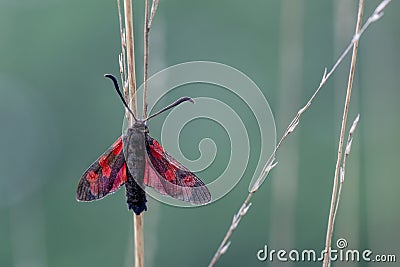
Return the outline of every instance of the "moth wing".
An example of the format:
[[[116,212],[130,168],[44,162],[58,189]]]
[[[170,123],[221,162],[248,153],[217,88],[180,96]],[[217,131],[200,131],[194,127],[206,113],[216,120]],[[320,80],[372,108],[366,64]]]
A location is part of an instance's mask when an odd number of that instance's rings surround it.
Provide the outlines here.
[[[79,181],[77,189],[76,199],[79,201],[91,201],[103,198],[103,197],[114,192],[124,184],[127,180],[127,170],[123,152],[123,144],[122,139],[120,136],[96,161],[92,163],[88,169],[84,172]]]
[[[164,186],[161,181],[162,177],[159,175],[150,162],[150,160],[147,156],[146,159],[146,163],[144,179],[144,184],[147,186],[149,186],[156,190],[158,192],[164,195],[167,195],[167,193],[164,188]]]
[[[166,194],[176,199],[195,204],[205,204],[211,201],[211,194],[205,184],[193,173],[175,159],[164,150],[157,141],[148,135],[146,135],[146,144],[147,156],[146,169],[147,177],[145,174],[145,184],[153,188],[160,193],[165,195]]]

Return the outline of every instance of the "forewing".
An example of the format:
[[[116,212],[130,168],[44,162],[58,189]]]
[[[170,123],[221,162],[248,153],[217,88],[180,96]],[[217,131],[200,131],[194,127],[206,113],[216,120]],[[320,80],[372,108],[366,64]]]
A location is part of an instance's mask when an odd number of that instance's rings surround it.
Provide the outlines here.
[[[117,189],[127,181],[127,170],[124,156],[122,152],[123,146],[122,138],[120,136],[112,146],[107,149],[84,173],[80,179],[78,184],[76,197],[78,201],[90,201],[100,199],[111,193],[115,192]]]
[[[161,194],[167,194],[172,197],[177,199],[195,204],[204,204],[211,201],[211,195],[208,189],[202,181],[193,173],[166,152],[155,139],[146,134],[146,147],[148,160],[146,161],[145,184],[152,187]]]

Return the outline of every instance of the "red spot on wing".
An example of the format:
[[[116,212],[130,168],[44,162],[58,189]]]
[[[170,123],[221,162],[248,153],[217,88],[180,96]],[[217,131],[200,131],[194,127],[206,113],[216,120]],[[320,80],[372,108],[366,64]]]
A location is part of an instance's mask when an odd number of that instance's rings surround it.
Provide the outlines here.
[[[126,163],[124,163],[120,170],[119,170],[115,179],[112,187],[110,191],[110,192],[114,192],[115,191],[123,184],[127,181],[126,167]]]
[[[96,173],[92,170],[91,170],[87,173],[86,178],[89,183],[91,183],[95,182],[98,178],[98,174]]]
[[[112,146],[112,152],[115,156],[121,153],[121,152],[123,148],[122,136],[121,138],[120,136]]]
[[[98,179],[98,173],[97,173],[92,170],[91,170],[87,173],[86,178],[86,179],[89,183],[89,185],[90,191],[93,196],[97,196],[98,194],[98,190],[99,190],[97,181]]]
[[[111,169],[110,166],[106,165],[107,166],[104,166],[102,170],[103,176],[107,177],[108,178],[109,178],[111,173]]]
[[[182,179],[182,183],[186,186],[189,187],[193,187],[195,184],[195,180],[193,176],[192,175],[188,175],[186,176]]]
[[[165,172],[165,176],[166,180],[172,183],[176,184],[176,175],[174,170],[173,169],[169,169]]]
[[[164,150],[160,144],[154,139],[153,140],[152,144],[150,144],[150,150],[154,158],[159,159],[163,158]]]
[[[106,155],[102,155],[99,160],[99,164],[102,169],[102,175],[108,178],[109,178],[111,173],[111,169],[108,163],[108,161],[109,157]]]

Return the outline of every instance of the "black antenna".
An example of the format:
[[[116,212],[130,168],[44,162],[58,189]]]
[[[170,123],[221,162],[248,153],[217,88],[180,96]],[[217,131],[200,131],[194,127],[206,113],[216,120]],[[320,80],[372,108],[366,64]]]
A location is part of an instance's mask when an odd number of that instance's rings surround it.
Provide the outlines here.
[[[193,103],[195,103],[193,99],[189,97],[182,97],[166,107],[152,115],[146,118],[144,121],[147,121],[152,118],[174,107],[179,105],[180,104],[184,102],[189,101]]]
[[[105,74],[104,77],[111,79],[114,85],[115,89],[120,97],[124,105],[131,114],[133,117],[136,122],[137,120],[137,119],[135,115],[129,107],[119,87],[118,82],[116,78],[116,77],[111,74]]]

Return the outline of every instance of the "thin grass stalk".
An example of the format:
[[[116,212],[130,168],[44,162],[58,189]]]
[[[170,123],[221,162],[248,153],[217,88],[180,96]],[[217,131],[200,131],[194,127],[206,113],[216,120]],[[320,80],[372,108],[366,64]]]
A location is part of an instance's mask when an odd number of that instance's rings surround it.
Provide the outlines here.
[[[352,87],[354,78],[355,68],[357,57],[358,46],[359,40],[354,42],[353,47],[351,62],[345,101],[341,126],[336,164],[331,199],[327,230],[326,235],[325,250],[326,252],[324,256],[323,266],[326,267],[330,266],[330,256],[332,240],[333,233],[334,227],[334,218],[336,203],[339,201],[338,196],[340,196],[338,193],[339,181],[340,165],[342,160],[343,150],[343,146],[345,135],[346,123],[351,99]],[[361,29],[362,23],[362,19],[364,7],[364,0],[359,0],[359,4],[358,11],[355,35],[358,35]]]
[[[122,50],[122,58],[124,55],[124,51],[126,50],[127,73],[125,68],[122,72],[122,77],[126,72],[127,83],[126,87],[126,81],[123,81],[124,94],[128,96],[127,101],[131,110],[137,115],[136,102],[136,77],[135,70],[134,37],[133,15],[132,6],[132,0],[124,0],[124,9],[125,31],[125,35],[121,29],[122,36],[121,36],[123,52]],[[133,213],[134,254],[135,267],[144,267],[144,253],[143,230],[143,214],[137,215]],[[130,127],[132,127],[135,119],[128,113],[128,120]],[[122,27],[122,21],[120,21],[120,27]],[[123,57],[121,61],[125,61]],[[124,62],[121,66],[125,66]],[[119,10],[120,12],[120,5]]]
[[[341,197],[341,194],[345,177],[345,172],[347,159],[351,151],[352,144],[353,138],[354,133],[359,121],[360,116],[359,113],[353,122],[353,123],[349,131],[344,155],[341,167],[340,168],[340,173],[339,177],[340,179],[338,191],[338,195],[334,213],[333,218],[334,223],[335,221],[338,210]]]
[[[134,218],[134,247],[135,263],[134,267],[143,267],[144,265],[144,244],[143,239],[144,241],[143,234],[143,222],[144,212],[139,215],[133,214]]]
[[[119,63],[121,80],[125,99],[129,99],[129,90],[127,82],[126,83],[127,78],[126,57],[126,45],[125,30],[123,26],[121,8],[120,0],[117,0],[118,13],[119,21],[120,34],[121,44],[121,53],[119,56]],[[128,110],[127,112],[126,110],[126,117],[128,118],[129,114]]]
[[[151,8],[149,21],[148,26],[149,30],[151,28],[152,22],[157,10],[159,4],[159,0],[153,0],[152,2],[152,6]]]
[[[127,70],[129,93],[129,97],[128,102],[131,109],[137,115],[136,108],[136,77],[135,70],[134,37],[133,15],[132,8],[132,0],[124,0],[124,7],[125,29],[126,52],[127,56],[127,60],[128,72]],[[131,127],[134,121],[133,117],[129,116],[130,117],[129,121]]]
[[[352,87],[357,56],[358,46],[358,40],[353,44],[353,49],[351,62],[349,74],[348,84],[346,92],[346,96],[340,132],[338,149],[337,158],[335,169],[334,181],[331,198],[330,209],[327,228],[326,237],[325,250],[326,252],[324,256],[323,266],[326,267],[330,266],[330,253],[331,249],[334,226],[339,200],[340,200],[342,183],[339,180],[339,178],[343,181],[344,177],[340,177],[341,170],[340,165],[342,161],[343,155],[343,147],[345,132],[346,124],[351,97]],[[359,4],[356,28],[355,35],[358,35],[361,29],[363,12],[364,8],[364,0],[360,0]]]
[[[143,95],[143,118],[147,118],[147,90],[148,70],[148,66],[149,46],[149,29],[150,31],[149,24],[149,8],[150,10],[149,0],[145,0],[145,12],[144,33],[144,74]]]

